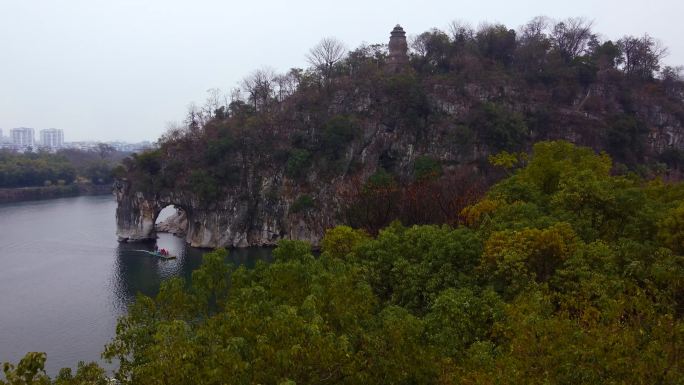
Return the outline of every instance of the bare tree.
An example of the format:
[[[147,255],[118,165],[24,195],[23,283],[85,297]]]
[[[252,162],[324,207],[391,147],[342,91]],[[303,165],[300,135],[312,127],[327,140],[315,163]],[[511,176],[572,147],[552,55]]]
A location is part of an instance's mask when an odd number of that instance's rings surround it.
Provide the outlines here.
[[[549,18],[545,16],[537,16],[521,27],[519,35],[521,39],[525,42],[532,41],[538,41],[542,39],[546,38],[546,32],[551,24],[551,22]]]
[[[287,90],[287,76],[283,74],[280,74],[275,76],[273,80],[277,88],[276,93],[276,97],[279,102],[280,102],[288,95]]]
[[[218,88],[212,88],[207,90],[207,98],[203,107],[202,108],[203,115],[209,120],[215,118],[218,110],[224,105],[223,103],[224,97],[222,91]]]
[[[470,24],[462,20],[454,20],[448,24],[448,29],[450,34],[453,41],[457,43],[462,43],[466,41],[471,39],[474,35],[474,30]]]
[[[647,79],[653,78],[655,73],[660,70],[660,62],[668,53],[667,48],[663,46],[661,42],[653,38],[646,34],[642,37],[626,36],[618,41],[618,46],[622,54],[623,69],[625,73]]]
[[[230,94],[230,103],[242,101],[242,91],[239,87],[235,87],[231,89]]]
[[[179,141],[183,139],[187,132],[187,127],[182,124],[177,122],[170,122],[166,122],[166,130],[157,141],[157,144],[175,142]]]
[[[551,39],[554,46],[566,60],[570,61],[584,53],[588,44],[591,40],[593,35],[591,29],[594,23],[584,18],[569,18],[556,24],[551,31]]]
[[[662,69],[661,74],[661,79],[665,81],[680,82],[684,81],[684,66],[667,66]]]
[[[259,110],[266,106],[269,100],[273,96],[274,88],[274,82],[275,74],[274,70],[268,67],[264,67],[264,68],[254,71],[242,81],[242,86],[249,95],[249,99],[253,104],[254,110]]]
[[[285,98],[293,94],[296,90],[298,86],[301,75],[302,70],[298,68],[292,68],[287,73],[275,76],[274,78],[274,82],[278,88],[276,93],[278,100],[282,102]]]
[[[321,72],[327,78],[329,78],[333,67],[337,62],[343,58],[346,52],[346,49],[343,43],[334,37],[328,37],[322,39],[317,45],[310,49],[307,59],[309,63]]]
[[[419,35],[411,35],[408,40],[410,40],[408,44],[412,52],[419,56],[424,57],[427,55],[428,51],[427,43],[428,37],[428,32],[425,32]]]
[[[187,113],[184,122],[188,128],[190,133],[197,134],[202,127],[204,126],[205,120],[202,109],[197,106],[196,103],[192,102],[187,107],[188,112]]]
[[[678,66],[674,67],[670,66],[666,66],[661,70],[660,78],[667,93],[671,96],[677,98],[684,101],[684,66]]]

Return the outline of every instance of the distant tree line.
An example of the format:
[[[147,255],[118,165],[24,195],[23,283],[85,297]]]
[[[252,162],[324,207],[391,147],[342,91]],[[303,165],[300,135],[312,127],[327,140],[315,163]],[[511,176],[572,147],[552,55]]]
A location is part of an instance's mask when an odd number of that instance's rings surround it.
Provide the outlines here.
[[[18,154],[3,150],[0,154],[0,187],[19,187],[40,186],[56,184],[63,185],[72,183],[76,178],[76,168],[63,156],[57,155],[46,152]]]
[[[113,183],[114,177],[114,169],[126,154],[117,153],[113,147],[102,143],[96,150],[88,151],[73,149],[66,149],[60,150],[55,153],[44,151],[19,153],[7,150],[0,150],[0,188],[30,187],[58,185],[68,185],[78,181],[100,185]]]

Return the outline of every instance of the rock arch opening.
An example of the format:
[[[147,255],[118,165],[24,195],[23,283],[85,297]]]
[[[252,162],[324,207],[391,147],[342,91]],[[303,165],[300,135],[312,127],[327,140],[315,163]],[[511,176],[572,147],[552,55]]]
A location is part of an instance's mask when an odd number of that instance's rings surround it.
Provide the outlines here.
[[[179,205],[169,204],[159,210],[155,217],[154,226],[155,232],[162,233],[169,233],[176,236],[184,238],[186,237],[188,229],[188,219],[187,210],[180,206]]]

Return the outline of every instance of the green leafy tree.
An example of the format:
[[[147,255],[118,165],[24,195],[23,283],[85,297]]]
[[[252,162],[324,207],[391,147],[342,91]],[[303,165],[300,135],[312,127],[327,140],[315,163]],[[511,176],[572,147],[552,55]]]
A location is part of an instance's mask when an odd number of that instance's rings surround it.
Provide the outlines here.
[[[480,108],[473,111],[469,125],[478,131],[482,142],[497,151],[506,150],[516,150],[521,149],[529,134],[528,128],[523,118],[520,114],[510,111],[498,105],[491,103],[485,103]]]
[[[286,167],[286,172],[288,176],[293,177],[302,177],[306,169],[310,164],[310,160],[311,156],[310,152],[304,149],[295,149],[290,152],[287,162]]]
[[[378,384],[681,384],[684,373],[680,360],[684,353],[684,260],[680,235],[683,212],[684,184],[647,181],[635,175],[612,175],[610,157],[566,142],[537,143],[527,161],[491,189],[485,198],[462,211],[463,227],[427,225],[406,227],[395,221],[375,236],[344,226],[328,230],[322,242],[322,252],[315,255],[309,242],[284,239],[273,252],[273,263],[257,262],[253,268],[233,267],[226,263],[227,250],[210,251],[188,282],[180,278],[165,280],[154,299],[140,294],[117,325],[115,338],[105,347],[104,358],[117,360],[116,380],[122,384],[290,384],[295,383]],[[29,353],[15,366],[5,362],[3,384],[105,384],[105,372],[95,364],[79,364],[75,374],[64,368],[53,381],[44,373],[45,354]],[[370,179],[368,189],[378,189],[395,179],[381,174]]]
[[[414,165],[414,174],[417,180],[425,180],[432,179],[436,178],[440,176],[442,170],[440,162],[437,160],[428,156],[420,156],[416,158]]]
[[[353,229],[348,226],[339,226],[332,229],[327,230],[325,236],[322,241],[322,252],[327,256],[333,258],[344,258],[351,255],[355,250],[366,242],[371,239],[365,231]]]

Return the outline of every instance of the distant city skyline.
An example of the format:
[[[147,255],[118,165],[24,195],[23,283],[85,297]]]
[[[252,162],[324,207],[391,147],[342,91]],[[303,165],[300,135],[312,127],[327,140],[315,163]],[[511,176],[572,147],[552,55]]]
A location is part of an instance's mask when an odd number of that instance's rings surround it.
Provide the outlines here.
[[[118,140],[91,140],[65,141],[64,130],[55,128],[43,129],[38,130],[38,136],[36,136],[36,129],[31,127],[16,127],[8,130],[8,135],[4,135],[5,130],[0,127],[0,149],[9,149],[23,152],[29,150],[35,151],[45,149],[56,151],[62,149],[96,150],[101,143],[108,144],[118,151],[129,152],[137,152],[153,146],[153,141],[148,140],[133,142]]]
[[[72,140],[99,140],[154,141],[166,130],[167,122],[182,122],[190,102],[202,104],[212,87],[228,91],[253,70],[268,66],[281,73],[292,67],[307,67],[305,53],[323,37],[335,36],[352,49],[363,43],[385,43],[394,24],[400,23],[411,37],[434,27],[445,29],[449,22],[458,19],[476,26],[482,22],[499,22],[516,29],[535,16],[544,15],[557,19],[580,16],[593,20],[595,32],[608,39],[618,39],[623,36],[648,34],[661,40],[671,51],[664,63],[671,65],[684,65],[684,41],[681,37],[680,19],[684,11],[684,1],[655,0],[646,4],[634,0],[612,1],[577,0],[572,2],[526,1],[513,2],[503,1],[462,2],[427,0],[421,3],[382,0],[373,2],[354,0],[337,4],[309,0],[284,2],[262,1],[239,3],[204,0],[190,2],[177,0],[64,1],[33,0],[0,2],[0,50],[4,58],[0,62],[0,125],[6,130],[12,127],[63,127]]]
[[[45,129],[32,127],[18,127],[6,128],[0,127],[0,139],[11,140],[11,134],[12,130],[17,129],[23,129],[28,128],[34,130],[34,141],[36,132],[40,134],[44,132],[59,131],[62,135],[60,142],[67,143],[85,143],[89,142],[96,143],[132,143],[153,142],[156,140],[150,140],[128,141],[120,139],[106,140],[97,140],[92,138],[88,138],[76,140],[64,140],[64,133],[68,131],[63,129],[58,129],[53,127]],[[36,143],[42,142],[42,138],[36,141]]]

